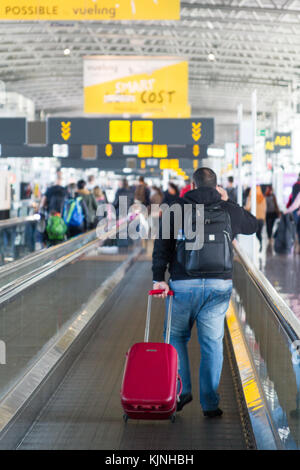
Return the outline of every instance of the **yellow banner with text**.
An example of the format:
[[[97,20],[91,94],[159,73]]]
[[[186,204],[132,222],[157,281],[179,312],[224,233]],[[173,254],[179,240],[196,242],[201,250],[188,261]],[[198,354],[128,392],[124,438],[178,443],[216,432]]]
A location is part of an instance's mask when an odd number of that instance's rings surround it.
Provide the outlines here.
[[[89,20],[93,21],[134,20],[180,20],[180,0],[98,0],[32,0],[2,0],[0,3],[0,20],[58,20]]]
[[[141,57],[95,57],[87,57],[84,62],[84,112],[110,115],[140,115],[153,118],[190,118],[190,106],[188,102],[188,62],[179,58]]]

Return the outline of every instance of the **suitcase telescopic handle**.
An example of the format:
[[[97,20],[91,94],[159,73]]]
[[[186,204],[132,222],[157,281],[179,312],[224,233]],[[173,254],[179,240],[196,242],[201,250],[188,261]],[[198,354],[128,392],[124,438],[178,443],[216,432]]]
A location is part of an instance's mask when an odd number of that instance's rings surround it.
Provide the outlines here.
[[[155,289],[153,290],[149,290],[148,293],[149,296],[156,295],[158,295],[163,293],[166,291],[163,289]],[[174,291],[170,290],[169,290],[167,294],[167,295],[172,296],[174,296]]]
[[[144,342],[149,342],[149,338],[150,322],[151,314],[152,296],[154,295],[158,295],[163,293],[166,291],[163,289],[158,289],[154,290],[150,290],[148,293],[148,300],[147,311],[146,324],[145,331]],[[167,322],[166,337],[165,341],[168,345],[170,342],[171,319],[172,313],[172,305],[173,301],[174,291],[170,290],[168,292],[168,296],[170,296],[168,308]]]

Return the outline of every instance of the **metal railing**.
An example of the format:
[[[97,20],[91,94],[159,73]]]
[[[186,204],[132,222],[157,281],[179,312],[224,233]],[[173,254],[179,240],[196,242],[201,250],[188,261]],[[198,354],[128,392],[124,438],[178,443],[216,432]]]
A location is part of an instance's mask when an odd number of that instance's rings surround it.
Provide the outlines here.
[[[266,277],[253,263],[237,242],[235,242],[234,247],[235,252],[248,274],[274,311],[274,312],[284,328],[293,341],[300,338],[300,322],[291,309],[278,293],[274,287]]]
[[[1,220],[0,221],[0,230],[6,229],[32,222],[37,222],[40,220],[41,216],[38,214],[34,214],[34,215],[22,217],[17,217],[9,219]]]
[[[0,221],[0,256],[1,264],[5,264],[9,261],[21,258],[27,254],[35,251],[35,240],[36,226],[42,217],[38,214],[22,217],[17,217]]]
[[[72,238],[60,244],[31,253],[24,257],[4,265],[0,269],[0,292],[6,286],[7,286],[23,276],[34,271],[47,263],[53,262],[60,257],[77,249],[91,241],[96,239],[96,230],[92,230],[81,235]]]
[[[96,247],[101,245],[108,239],[115,235],[119,231],[127,227],[128,222],[129,217],[121,220],[106,231],[104,236],[99,240],[95,229],[77,237],[75,237],[65,242],[29,256],[28,258],[7,266],[0,270],[0,305],[28,287],[53,273],[64,266],[72,262],[84,254]]]
[[[233,280],[234,282],[233,303],[238,325],[243,335],[243,340],[251,358],[251,362],[242,360],[242,374],[244,378],[244,391],[252,401],[252,422],[256,421],[259,436],[258,440],[264,443],[265,431],[262,416],[262,408],[265,407],[265,423],[268,418],[276,443],[276,448],[289,449],[300,449],[300,356],[299,352],[300,342],[300,322],[293,312],[265,276],[255,266],[239,245],[235,243],[235,254]],[[259,394],[254,393],[255,387],[261,390],[262,401],[254,400]],[[255,370],[254,374],[250,374],[251,364]]]

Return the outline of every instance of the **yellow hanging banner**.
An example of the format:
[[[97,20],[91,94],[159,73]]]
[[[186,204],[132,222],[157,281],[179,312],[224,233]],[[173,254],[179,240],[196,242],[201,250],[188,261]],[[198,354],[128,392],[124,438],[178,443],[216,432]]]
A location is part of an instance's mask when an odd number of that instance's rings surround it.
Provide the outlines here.
[[[180,0],[78,0],[2,0],[0,3],[0,20],[26,20],[30,21],[35,20],[54,20],[58,21],[63,20],[88,20],[92,21],[135,20],[180,20]]]
[[[154,118],[190,118],[190,106],[188,100],[188,62],[178,57],[169,57],[92,56],[84,58],[84,112],[108,115],[121,115],[126,114]],[[133,135],[139,136],[133,141],[141,141],[139,135],[147,130],[133,127]],[[149,125],[147,132],[149,136],[148,142],[152,142],[150,138],[152,130]],[[195,132],[199,132],[198,128]]]

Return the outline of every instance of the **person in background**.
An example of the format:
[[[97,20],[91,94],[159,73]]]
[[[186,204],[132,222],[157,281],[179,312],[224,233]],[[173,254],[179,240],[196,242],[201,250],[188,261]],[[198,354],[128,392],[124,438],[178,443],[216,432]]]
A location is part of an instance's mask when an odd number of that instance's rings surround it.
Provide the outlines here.
[[[87,230],[87,223],[89,216],[88,208],[84,199],[77,191],[77,186],[74,182],[68,185],[68,192],[69,198],[65,204],[63,216],[65,221],[67,225],[67,237],[70,238],[79,235],[83,233]]]
[[[296,226],[298,239],[298,247],[296,247],[296,252],[297,250],[299,254],[300,252],[299,246],[300,244],[300,191],[299,191],[293,202],[288,208],[285,212],[286,214],[291,213],[293,213],[294,218]]]
[[[98,209],[101,205],[106,204],[107,204],[107,199],[105,194],[101,189],[99,186],[95,186],[93,190],[93,194],[97,203]],[[96,221],[95,225],[97,225],[99,221],[103,219],[106,216],[104,215],[100,215],[97,208]]]
[[[26,224],[25,229],[25,242],[27,249],[31,252],[35,251],[36,242],[37,234],[37,223],[34,221]],[[38,213],[38,204],[33,200],[32,200],[28,208],[28,215],[32,215]]]
[[[77,195],[82,197],[87,207],[88,211],[88,213],[86,219],[86,229],[89,230],[95,227],[96,219],[96,214],[98,206],[94,196],[86,187],[86,182],[83,180],[79,180],[77,184]]]
[[[67,194],[67,198],[70,199],[74,198],[75,197],[75,193],[77,189],[77,187],[76,183],[72,182],[73,183],[69,183],[66,188]]]
[[[151,192],[150,200],[151,204],[151,212],[152,222],[151,220],[152,226],[152,234],[157,233],[158,223],[159,218],[161,214],[160,207],[154,207],[158,205],[160,206],[163,200],[164,196],[163,192],[159,187],[155,186],[153,186]],[[154,227],[156,227],[155,233],[154,231]]]
[[[60,169],[57,169],[56,181],[54,185],[49,187],[46,192],[41,201],[40,209],[47,209],[48,214],[53,211],[57,213],[62,213],[63,209],[64,203],[67,197],[67,192],[66,188],[62,184],[62,173]]]
[[[67,187],[68,197],[72,199],[73,198],[75,198],[75,195],[77,191],[77,187],[76,183],[70,183]]]
[[[293,203],[300,192],[300,174],[299,172],[298,179],[294,185],[293,184],[292,191],[292,196],[291,203]]]
[[[151,204],[158,204],[160,205],[162,203],[163,199],[164,196],[162,191],[159,187],[155,186],[153,186],[151,190],[150,196],[150,200]]]
[[[266,217],[266,223],[267,233],[269,241],[273,240],[272,239],[272,233],[275,220],[280,216],[280,212],[275,194],[274,194],[272,186],[271,185],[266,188],[266,190],[265,195],[267,208]]]
[[[189,177],[186,181],[186,185],[182,188],[180,192],[180,196],[181,198],[184,197],[184,196],[187,192],[191,190],[191,181]]]
[[[96,184],[95,180],[95,176],[91,174],[91,175],[88,176],[87,181],[87,189],[91,192],[92,192]]]
[[[298,238],[298,245],[296,248],[296,252],[297,250],[300,254],[300,211],[298,211],[299,208],[298,203],[299,199],[298,197],[300,193],[300,174],[299,172],[298,179],[292,188],[292,192],[289,198],[289,200],[286,206],[288,210],[286,213],[293,213],[294,220],[296,225]]]
[[[250,190],[251,188],[246,186],[245,184],[243,188],[243,193],[242,197],[243,207],[246,205],[247,199],[249,195]]]
[[[226,188],[227,193],[229,198],[230,199],[235,202],[237,202],[237,191],[235,186],[234,185],[234,178],[231,176],[229,176],[227,180],[228,180],[228,184]]]
[[[119,181],[119,187],[117,191],[116,192],[115,199],[113,203],[114,208],[115,207],[117,216],[119,215],[119,211],[120,199],[119,201],[120,196],[123,196],[127,198],[127,211],[133,203],[133,193],[129,187],[128,182],[126,178],[123,178],[123,179]]]
[[[168,184],[168,188],[164,193],[164,197],[162,202],[167,204],[170,205],[172,204],[180,201],[179,192],[178,188],[174,183],[170,182]]]
[[[147,207],[151,206],[150,205],[150,191],[144,180],[144,176],[140,176],[139,178],[139,182],[135,189],[134,198],[135,202],[143,204]]]
[[[107,201],[107,200],[104,193],[99,186],[95,186],[92,191],[96,201],[98,205],[101,204],[106,203]]]
[[[256,217],[258,225],[257,231],[256,232],[256,236],[259,241],[260,245],[260,251],[262,251],[262,230],[265,222],[266,216],[267,205],[266,204],[266,200],[262,192],[261,186],[257,184],[256,189]],[[250,212],[251,208],[251,189],[250,189],[248,197],[246,203],[245,209]]]

